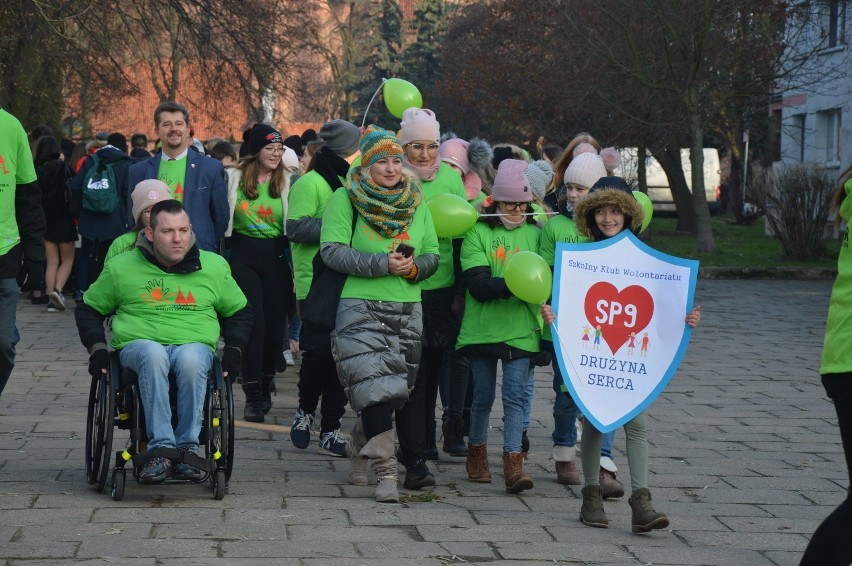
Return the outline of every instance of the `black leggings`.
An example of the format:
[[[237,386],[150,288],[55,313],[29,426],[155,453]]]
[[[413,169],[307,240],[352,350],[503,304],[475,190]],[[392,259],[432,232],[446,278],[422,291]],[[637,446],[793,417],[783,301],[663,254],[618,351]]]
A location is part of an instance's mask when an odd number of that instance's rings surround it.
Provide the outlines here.
[[[847,497],[819,526],[812,537],[799,566],[849,566],[852,562],[852,546],[849,542],[849,538],[852,533],[852,493],[847,488]],[[834,401],[849,477],[852,484],[852,373],[822,375],[822,382],[827,394]]]
[[[284,328],[293,284],[289,266],[282,256],[284,245],[283,238],[267,239],[253,238],[234,233],[231,242],[232,251],[230,260],[232,275],[252,306],[253,314],[253,324],[247,348],[242,357],[244,383],[260,382],[262,375],[274,375],[277,363],[283,351]]]

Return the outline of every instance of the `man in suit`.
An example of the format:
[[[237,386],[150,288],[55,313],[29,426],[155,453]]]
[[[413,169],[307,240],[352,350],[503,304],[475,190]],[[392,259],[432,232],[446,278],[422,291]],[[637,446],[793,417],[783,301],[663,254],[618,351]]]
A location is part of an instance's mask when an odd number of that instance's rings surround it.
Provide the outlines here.
[[[189,215],[198,247],[203,250],[216,252],[219,248],[219,243],[228,225],[230,215],[224,169],[221,162],[188,149],[193,140],[190,135],[189,112],[184,105],[171,101],[161,103],[155,110],[154,118],[158,136],[161,142],[162,152],[129,168],[131,190],[141,181],[147,179],[159,179],[168,185],[174,199],[182,202]]]

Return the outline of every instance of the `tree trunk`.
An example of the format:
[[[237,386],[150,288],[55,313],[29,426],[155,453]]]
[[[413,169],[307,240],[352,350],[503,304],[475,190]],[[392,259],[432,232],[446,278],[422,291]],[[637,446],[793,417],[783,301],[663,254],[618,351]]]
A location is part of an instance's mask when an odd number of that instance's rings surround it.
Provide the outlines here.
[[[683,170],[679,146],[667,147],[655,152],[654,155],[666,174],[677,213],[677,223],[676,230],[695,233],[695,216],[690,194]]]
[[[715,251],[715,242],[710,221],[710,214],[705,192],[704,180],[703,129],[700,124],[700,116],[694,112],[690,124],[691,134],[690,160],[692,168],[692,201],[695,214],[695,220],[697,247],[698,253],[709,253]]]
[[[641,142],[637,148],[637,174],[638,190],[647,194],[648,190],[647,185],[647,171],[646,167],[647,145]]]

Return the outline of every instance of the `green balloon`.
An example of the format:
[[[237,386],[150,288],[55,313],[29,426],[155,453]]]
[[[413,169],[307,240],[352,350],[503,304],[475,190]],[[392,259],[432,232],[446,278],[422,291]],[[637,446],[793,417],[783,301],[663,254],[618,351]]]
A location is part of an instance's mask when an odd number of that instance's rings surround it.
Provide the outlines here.
[[[401,119],[405,110],[413,107],[422,108],[422,95],[415,85],[405,80],[396,78],[391,78],[384,83],[383,90],[383,97],[387,108],[394,116]]]
[[[553,283],[550,267],[542,257],[532,251],[524,251],[515,254],[510,258],[505,268],[504,279],[510,291],[517,297],[526,302],[536,304],[542,304],[550,297]]]
[[[477,221],[478,215],[473,206],[463,198],[453,194],[445,193],[434,196],[427,202],[438,237],[454,237],[461,236]]]
[[[640,191],[633,191],[632,193],[635,199],[641,206],[643,213],[643,218],[641,226],[641,231],[644,231],[650,224],[653,214],[653,205],[648,195]]]

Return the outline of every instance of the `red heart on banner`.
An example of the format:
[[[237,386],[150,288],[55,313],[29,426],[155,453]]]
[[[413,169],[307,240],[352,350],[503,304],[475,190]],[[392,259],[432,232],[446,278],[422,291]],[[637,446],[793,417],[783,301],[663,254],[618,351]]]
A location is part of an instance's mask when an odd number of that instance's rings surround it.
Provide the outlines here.
[[[585,298],[584,305],[585,315],[594,329],[600,326],[601,336],[609,346],[614,355],[628,339],[631,333],[638,333],[647,327],[653,315],[654,309],[654,302],[652,297],[646,289],[637,285],[628,286],[620,292],[615,286],[607,282],[598,282],[590,287]]]

